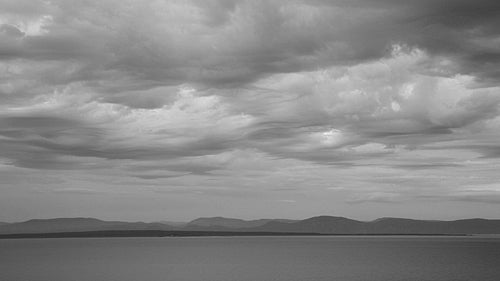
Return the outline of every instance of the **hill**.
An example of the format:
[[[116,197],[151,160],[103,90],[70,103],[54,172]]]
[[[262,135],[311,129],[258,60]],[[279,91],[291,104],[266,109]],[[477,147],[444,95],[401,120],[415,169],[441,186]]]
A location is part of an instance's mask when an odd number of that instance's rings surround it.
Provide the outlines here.
[[[268,219],[246,220],[232,218],[218,217],[202,217],[189,222],[185,227],[189,229],[212,228],[212,229],[219,228],[236,229],[251,228],[258,227],[270,222],[278,222],[285,223],[296,222],[295,220],[277,219]]]
[[[253,233],[303,233],[332,234],[456,234],[500,234],[500,220],[477,219],[468,219],[449,221],[425,220],[419,220],[399,218],[383,218],[368,222],[349,219],[344,217],[324,216],[319,216],[301,220],[263,219],[249,221],[238,219],[218,217],[196,219],[185,225],[172,226],[162,223],[127,222],[113,221],[105,221],[93,218],[71,218],[35,219],[23,222],[0,225],[0,234],[76,232],[91,231],[112,231],[121,230],[133,231],[137,230],[172,231],[206,231]]]
[[[159,223],[130,222],[110,221],[104,221],[93,218],[56,218],[52,219],[34,219],[23,222],[0,225],[0,233],[4,234],[19,233],[43,233],[66,232],[91,231],[118,230],[171,230],[172,227]]]
[[[291,223],[285,223],[277,221],[269,222],[261,226],[253,229],[260,231],[283,232],[303,232],[349,234],[354,233],[352,234],[364,233],[363,222],[358,221],[341,217],[325,216],[318,216]]]
[[[398,218],[384,218],[368,222],[364,222],[341,217],[323,216],[318,216],[292,223],[285,224],[278,222],[270,222],[257,228],[251,229],[257,231],[288,232],[307,232],[337,234],[500,234],[500,220],[474,219],[469,219],[450,221],[422,220],[418,220]]]

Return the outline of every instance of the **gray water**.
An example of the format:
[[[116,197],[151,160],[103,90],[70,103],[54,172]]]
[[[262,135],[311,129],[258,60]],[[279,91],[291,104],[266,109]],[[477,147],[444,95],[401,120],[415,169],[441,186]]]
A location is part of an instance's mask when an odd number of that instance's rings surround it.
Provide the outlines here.
[[[0,281],[155,281],[159,280],[186,281],[224,281],[229,280],[240,281],[305,281],[309,280],[370,281],[412,280],[419,281],[457,281],[461,280],[488,281],[500,281],[500,238],[473,237],[225,237],[175,238],[85,238],[0,240]]]

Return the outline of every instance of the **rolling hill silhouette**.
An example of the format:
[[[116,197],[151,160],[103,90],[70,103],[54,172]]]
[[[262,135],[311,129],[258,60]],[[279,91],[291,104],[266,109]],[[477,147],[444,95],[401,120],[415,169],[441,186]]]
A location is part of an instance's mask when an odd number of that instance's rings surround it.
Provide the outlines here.
[[[249,233],[255,232],[266,233],[305,233],[328,234],[442,234],[500,234],[500,220],[482,219],[478,218],[449,221],[407,219],[403,218],[383,218],[368,222],[333,216],[317,216],[302,220],[266,219],[252,220],[248,221],[239,219],[217,217],[196,219],[184,225],[173,226],[163,223],[125,222],[117,221],[105,221],[93,218],[71,218],[37,219],[29,220],[24,222],[4,224],[0,225],[0,234],[39,233],[81,232],[102,231],[142,231],[151,230],[158,231],[207,232],[211,231]]]

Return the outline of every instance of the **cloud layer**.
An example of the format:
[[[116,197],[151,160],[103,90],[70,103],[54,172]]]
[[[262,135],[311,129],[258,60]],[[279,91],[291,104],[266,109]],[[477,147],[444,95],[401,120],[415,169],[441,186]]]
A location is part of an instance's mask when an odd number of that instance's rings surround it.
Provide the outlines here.
[[[298,216],[335,212],[362,217],[374,212],[383,216],[399,210],[411,216],[433,216],[420,208],[445,201],[443,212],[452,218],[459,207],[474,206],[474,216],[498,216],[490,206],[500,202],[499,168],[500,146],[500,3],[494,1],[441,0],[437,1],[221,1],[0,1],[0,5],[0,191],[2,195],[0,211],[8,218],[41,213],[48,216],[61,212],[114,217],[121,210],[130,217],[152,200],[171,205],[175,217],[184,218],[211,212],[253,217],[287,210]],[[30,203],[37,195],[44,201],[22,212],[5,201]],[[84,205],[65,205],[82,196],[90,196]],[[158,207],[148,215],[158,218],[165,209]],[[234,203],[221,203],[220,209],[209,206],[225,198]],[[58,207],[40,207],[49,203]],[[236,207],[248,206],[246,211]]]

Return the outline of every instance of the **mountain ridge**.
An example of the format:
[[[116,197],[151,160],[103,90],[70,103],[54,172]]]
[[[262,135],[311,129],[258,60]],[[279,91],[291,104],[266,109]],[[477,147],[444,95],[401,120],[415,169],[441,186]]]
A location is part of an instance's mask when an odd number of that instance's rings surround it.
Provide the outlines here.
[[[21,222],[8,224],[4,225],[0,225],[0,233],[4,234],[23,233],[38,233],[61,232],[93,231],[110,230],[172,230],[172,227],[158,223],[131,222],[113,221],[105,221],[94,218],[75,217],[77,218],[63,218],[41,219],[33,219]]]
[[[311,233],[330,234],[464,234],[500,234],[500,219],[487,219],[477,218],[446,221],[440,220],[422,220],[402,218],[381,218],[370,221],[361,221],[342,217],[325,215],[312,217],[303,220],[271,219],[246,220],[221,217],[204,217],[193,220],[185,224],[174,226],[159,222],[146,223],[142,222],[106,221],[100,219],[79,217],[71,218],[33,219],[21,222],[4,224],[0,224],[0,234],[29,233],[44,233],[94,231],[137,230],[190,231],[214,231],[255,232]]]
[[[247,228],[258,227],[272,221],[286,222],[295,222],[298,220],[278,219],[264,219],[246,220],[233,218],[229,218],[217,216],[218,217],[201,217],[191,221],[186,224],[188,228],[211,227],[237,228]]]

